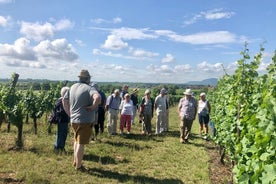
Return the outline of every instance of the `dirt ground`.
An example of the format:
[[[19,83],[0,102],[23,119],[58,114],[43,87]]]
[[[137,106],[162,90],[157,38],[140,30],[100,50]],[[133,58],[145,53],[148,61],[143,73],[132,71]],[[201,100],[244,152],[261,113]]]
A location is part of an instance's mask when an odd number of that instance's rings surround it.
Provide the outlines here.
[[[232,173],[231,162],[227,158],[226,156],[225,162],[223,165],[220,161],[220,156],[218,147],[212,142],[210,141],[206,141],[205,147],[210,157],[209,164],[209,169],[210,177],[212,184],[233,184],[232,177]]]

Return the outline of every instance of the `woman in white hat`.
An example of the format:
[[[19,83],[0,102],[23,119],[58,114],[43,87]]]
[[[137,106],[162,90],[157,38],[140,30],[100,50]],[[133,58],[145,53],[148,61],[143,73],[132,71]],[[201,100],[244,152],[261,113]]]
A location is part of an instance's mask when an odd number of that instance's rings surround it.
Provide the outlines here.
[[[210,104],[208,100],[206,100],[206,95],[205,93],[201,93],[200,96],[200,100],[198,102],[198,119],[200,126],[199,135],[202,136],[203,128],[203,126],[205,130],[205,134],[208,134],[208,125],[210,118],[209,113],[210,115],[211,108]],[[205,138],[207,137],[202,137]]]
[[[181,98],[179,102],[178,109],[178,111],[180,119],[180,142],[183,143],[187,143],[189,138],[190,133],[192,126],[193,121],[195,120],[197,109],[197,100],[192,96],[192,92],[191,89],[186,89],[185,93],[184,91],[185,97]]]

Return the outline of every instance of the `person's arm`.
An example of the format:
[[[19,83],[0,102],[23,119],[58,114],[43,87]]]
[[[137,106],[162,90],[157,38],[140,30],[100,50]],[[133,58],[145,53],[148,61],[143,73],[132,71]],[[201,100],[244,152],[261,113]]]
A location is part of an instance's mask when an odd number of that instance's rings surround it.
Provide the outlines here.
[[[209,102],[210,101],[207,101],[207,105],[209,110],[209,115],[211,112],[211,106]]]
[[[156,110],[158,106],[158,99],[160,98],[156,97],[154,104],[154,109]]]
[[[195,111],[196,112],[193,120],[197,119],[196,118],[198,108],[198,104],[196,99],[194,97],[194,101]]]
[[[179,117],[180,117],[182,105],[182,99],[180,99],[178,106],[178,113]]]
[[[89,106],[86,107],[88,111],[92,111],[96,109],[101,102],[101,97],[99,93],[94,93],[91,98],[93,99],[93,104]]]
[[[64,110],[69,117],[70,117],[70,108],[69,99],[67,98],[62,98],[62,103]]]

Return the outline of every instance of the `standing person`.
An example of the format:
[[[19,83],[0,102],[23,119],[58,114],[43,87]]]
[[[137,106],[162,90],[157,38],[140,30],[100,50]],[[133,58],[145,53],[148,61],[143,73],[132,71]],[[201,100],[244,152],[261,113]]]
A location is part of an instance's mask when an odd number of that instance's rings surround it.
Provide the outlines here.
[[[165,124],[167,117],[167,112],[168,106],[165,95],[166,91],[166,89],[164,88],[162,88],[159,95],[155,98],[155,104],[154,104],[157,116],[156,125],[156,134],[159,134],[165,131]]]
[[[93,82],[92,85],[97,91],[100,94],[101,98],[101,102],[98,106],[98,113],[97,124],[94,125],[95,132],[96,136],[100,133],[98,132],[102,133],[104,132],[104,128],[105,114],[106,95],[105,94],[101,89],[100,91],[98,84],[95,82]]]
[[[119,106],[121,102],[121,99],[119,95],[119,89],[115,89],[113,94],[112,94],[107,98],[106,103],[106,107],[105,105],[106,110],[108,113],[108,121],[107,125],[108,133],[111,135],[116,135],[117,121],[118,120]]]
[[[68,131],[68,124],[70,120],[70,118],[65,111],[62,104],[62,100],[67,92],[68,92],[70,88],[68,87],[63,87],[61,90],[61,96],[57,101],[55,105],[55,110],[58,114],[57,130],[57,134],[56,141],[54,146],[54,150],[57,151],[65,151],[65,145],[67,137]]]
[[[142,127],[142,134],[146,134],[146,133],[150,135],[152,131],[151,125],[151,121],[153,117],[154,107],[154,99],[150,97],[151,92],[150,91],[148,88],[145,92],[145,96],[142,99],[140,106],[140,117],[143,118]]]
[[[126,93],[123,100],[122,101],[119,108],[121,113],[120,120],[120,134],[123,134],[123,130],[126,122],[127,135],[128,134],[130,134],[131,126],[131,121],[133,113],[133,103],[131,99],[130,100],[130,95],[127,93]]]
[[[184,93],[185,97],[181,98],[178,105],[178,111],[180,119],[180,141],[181,143],[188,142],[189,137],[192,126],[193,121],[195,120],[197,109],[197,101],[193,96],[192,98],[192,93],[191,89],[186,89],[186,91]]]
[[[133,113],[131,121],[132,126],[133,125],[135,124],[135,120],[137,109],[138,111],[138,96],[137,94],[139,90],[140,89],[136,88],[134,90],[133,88],[133,93],[131,94],[130,99],[132,100],[133,104]]]
[[[128,90],[129,86],[125,84],[124,86],[123,84],[122,90],[120,94],[121,99],[123,100],[126,93],[128,93]]]
[[[211,106],[209,102],[206,98],[206,94],[205,93],[201,93],[200,96],[200,100],[198,102],[198,119],[200,126],[199,135],[202,136],[203,126],[204,126],[206,136],[208,133],[208,125],[210,118]],[[204,136],[203,138],[208,138]]]
[[[167,106],[166,113],[166,118],[164,126],[164,131],[167,132],[169,131],[169,97],[167,92],[167,90],[165,94],[166,102],[166,108]]]
[[[101,98],[99,94],[93,87],[89,85],[91,77],[87,70],[81,70],[79,77],[79,82],[72,85],[69,92],[65,96],[63,101],[66,112],[70,114],[70,118],[72,128],[74,132],[74,160],[73,164],[76,170],[81,171],[88,171],[82,164],[84,152],[84,145],[89,143],[92,133],[92,127],[96,120],[96,116],[95,112],[99,104],[100,104]]]

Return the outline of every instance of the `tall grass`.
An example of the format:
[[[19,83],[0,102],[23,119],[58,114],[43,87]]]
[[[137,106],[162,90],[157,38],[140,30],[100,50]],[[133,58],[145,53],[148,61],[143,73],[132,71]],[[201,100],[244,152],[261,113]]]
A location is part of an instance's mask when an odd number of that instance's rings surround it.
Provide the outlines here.
[[[192,131],[193,135],[190,144],[180,144],[179,139],[179,121],[176,106],[170,109],[170,127],[169,132],[159,135],[146,136],[141,134],[141,125],[137,120],[131,131],[132,135],[123,135],[109,136],[105,133],[97,137],[96,141],[90,143],[85,149],[84,163],[86,167],[90,168],[90,172],[84,173],[75,171],[72,165],[73,140],[71,130],[68,137],[66,145],[67,154],[55,154],[53,151],[53,146],[56,137],[54,133],[50,135],[47,132],[47,123],[40,122],[37,135],[32,134],[32,124],[24,124],[24,149],[19,151],[17,150],[9,150],[13,145],[16,134],[14,126],[10,133],[6,133],[5,123],[2,127],[0,137],[0,183],[9,180],[25,183],[66,183],[70,184],[101,183],[148,183],[169,184],[210,183],[208,168],[208,163],[209,157],[204,147],[204,141],[196,136],[198,132],[198,125],[197,121],[194,122]],[[153,128],[155,128],[155,117],[152,122]],[[56,132],[55,125],[52,132]]]

